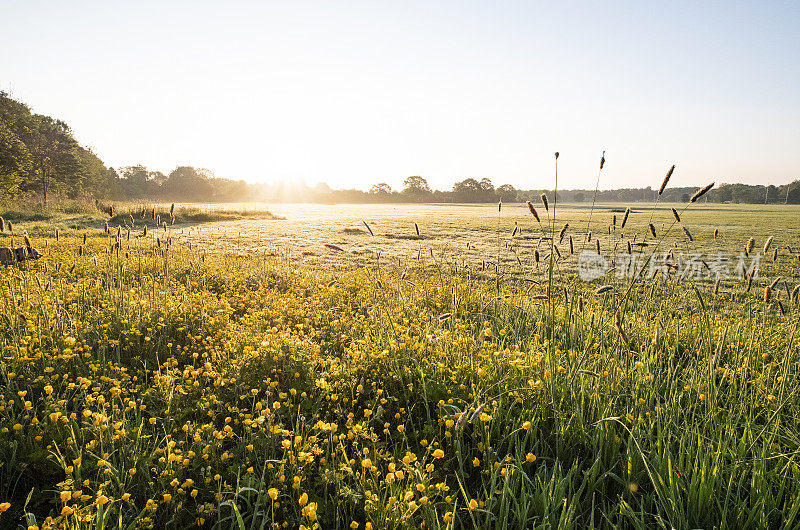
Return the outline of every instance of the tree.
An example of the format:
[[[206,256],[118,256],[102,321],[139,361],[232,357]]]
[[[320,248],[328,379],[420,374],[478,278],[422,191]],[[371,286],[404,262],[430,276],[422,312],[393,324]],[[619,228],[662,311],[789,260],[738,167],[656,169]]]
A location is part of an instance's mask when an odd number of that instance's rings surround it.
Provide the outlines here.
[[[787,185],[787,190],[785,194],[784,202],[788,204],[800,204],[800,181],[793,181]]]
[[[165,183],[167,179],[167,175],[159,171],[151,171],[148,176],[150,181],[154,183],[156,186],[161,187]]]
[[[584,202],[585,198],[584,194],[581,192],[576,192],[574,196],[574,201],[577,202]]]
[[[21,128],[30,120],[30,111],[27,106],[10,98],[5,92],[0,91],[0,193],[7,195],[14,195],[19,192],[20,186],[34,171],[33,158],[28,146],[20,135]]]
[[[431,191],[426,179],[420,176],[410,176],[404,180],[404,192],[412,191],[430,193]]]
[[[498,187],[496,191],[500,198],[504,202],[512,202],[516,201],[517,197],[517,191],[511,184],[505,184]]]
[[[33,158],[34,172],[25,184],[28,190],[41,190],[43,206],[47,207],[47,199],[48,189],[54,184],[58,190],[60,184],[68,182],[71,177],[76,177],[79,166],[76,150],[78,144],[72,136],[69,127],[62,121],[47,116],[33,115],[29,124],[23,127],[21,135]],[[80,183],[72,182],[73,186]]]
[[[214,189],[206,172],[202,171],[190,166],[181,166],[172,171],[162,187],[162,191],[166,199],[201,202],[214,200]]]
[[[393,191],[390,185],[384,182],[373,185],[370,189],[370,193],[374,195],[378,195],[383,196],[390,195]]]
[[[125,195],[131,198],[148,198],[157,195],[166,178],[162,173],[149,171],[145,166],[141,165],[124,167],[120,169],[120,182]],[[155,180],[159,175],[159,182]]]
[[[0,156],[0,193],[4,195],[12,195],[17,193],[20,185],[28,174],[31,173],[33,165],[31,155],[25,143],[8,127],[4,123],[0,122]]]
[[[410,176],[404,180],[404,187],[403,194],[408,196],[414,200],[421,201],[430,196],[431,190],[426,180],[420,176]]]
[[[33,114],[27,106],[9,97],[6,93],[0,92],[0,193],[17,194],[21,192],[41,193],[42,203],[46,206],[51,193],[63,193],[72,198],[82,195],[99,197],[107,195],[114,186],[114,179],[100,159],[90,150],[79,145],[66,122],[46,116]]]
[[[79,164],[77,177],[70,180],[67,191],[68,195],[74,198],[84,194],[97,198],[109,198],[118,190],[118,175],[111,169],[107,169],[102,161],[91,150],[78,146],[76,150],[76,154]]]
[[[479,182],[473,178],[468,178],[454,184],[453,189],[454,200],[461,202],[479,202],[483,191]]]

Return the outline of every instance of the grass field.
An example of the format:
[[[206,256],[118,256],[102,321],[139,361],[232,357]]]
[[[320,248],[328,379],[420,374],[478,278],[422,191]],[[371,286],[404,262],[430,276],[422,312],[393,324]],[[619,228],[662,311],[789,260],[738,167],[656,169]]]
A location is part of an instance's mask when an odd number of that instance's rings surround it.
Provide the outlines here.
[[[14,232],[1,234],[0,244],[21,246],[25,230],[43,259],[0,267],[3,311],[0,330],[0,528],[117,528],[795,528],[800,527],[800,352],[798,289],[800,282],[800,208],[791,206],[634,205],[623,226],[626,205],[545,205],[535,202],[539,223],[525,205],[309,205],[229,206],[231,218],[196,207],[208,217],[168,217],[169,204],[142,218],[139,206],[121,205],[109,223],[99,216],[32,218],[6,211]],[[598,251],[607,273],[591,282],[578,275],[581,251]]]

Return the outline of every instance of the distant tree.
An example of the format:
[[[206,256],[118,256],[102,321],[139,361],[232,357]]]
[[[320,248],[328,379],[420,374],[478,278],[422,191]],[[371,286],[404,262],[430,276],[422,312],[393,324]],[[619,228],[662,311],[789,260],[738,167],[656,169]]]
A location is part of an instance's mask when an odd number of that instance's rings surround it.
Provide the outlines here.
[[[585,198],[585,197],[584,193],[580,192],[576,192],[574,196],[574,201],[577,202],[584,202]]]
[[[126,197],[136,199],[153,197],[159,193],[161,186],[166,179],[161,172],[152,172],[142,165],[120,167],[119,178],[120,185]],[[155,175],[161,175],[160,183],[156,181]]]
[[[427,182],[427,180],[420,176],[410,176],[404,180],[404,188],[402,193],[413,200],[419,201],[423,201],[431,195],[431,190]]]
[[[773,185],[766,186],[765,202],[778,202],[779,196],[779,191],[778,187]]]
[[[473,178],[468,178],[466,179],[455,183],[453,187],[453,192],[454,200],[458,202],[479,202],[483,194],[483,191],[479,182]]]
[[[423,192],[430,193],[431,191],[426,179],[420,176],[410,176],[404,180],[404,192],[412,191],[417,192]]]
[[[125,180],[131,186],[142,188],[149,182],[149,173],[146,167],[142,165],[137,165],[135,166],[129,166],[120,168],[119,173],[120,178]]]
[[[503,202],[511,202],[516,201],[517,197],[517,191],[512,185],[508,184],[503,184],[496,189],[497,193]]]
[[[787,191],[785,192],[784,201],[789,204],[800,204],[800,180],[798,181],[794,181],[787,185]]]
[[[681,194],[681,202],[685,203],[689,202],[690,198],[690,197],[688,193],[685,193]]]
[[[149,180],[155,184],[156,186],[161,187],[165,183],[167,179],[167,175],[159,171],[150,171],[149,174]]]
[[[78,169],[77,174],[73,175],[68,184],[67,194],[72,197],[77,197],[81,195],[86,195],[97,198],[109,198],[118,193],[118,177],[115,171],[107,168],[97,155],[88,149],[79,146],[75,149],[78,162]]]
[[[370,189],[370,193],[376,195],[390,195],[393,191],[390,185],[384,182],[373,185]]]
[[[213,187],[208,176],[208,172],[204,171],[188,166],[181,166],[172,171],[167,178],[162,187],[162,193],[165,198],[172,200],[203,202],[214,200]]]

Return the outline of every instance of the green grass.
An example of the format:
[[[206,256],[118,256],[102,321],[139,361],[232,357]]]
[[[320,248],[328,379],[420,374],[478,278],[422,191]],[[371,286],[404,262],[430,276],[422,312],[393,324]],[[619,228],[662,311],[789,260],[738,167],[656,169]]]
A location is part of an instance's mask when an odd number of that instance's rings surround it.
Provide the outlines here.
[[[587,283],[576,276],[577,253],[587,238],[587,208],[559,205],[551,280],[549,231],[533,221],[524,205],[504,206],[498,218],[497,207],[410,206],[401,215],[354,207],[330,216],[318,205],[319,222],[294,205],[283,220],[234,220],[146,235],[137,218],[130,238],[115,238],[125,211],[106,234],[99,227],[89,230],[86,245],[76,232],[54,241],[51,230],[42,230],[32,241],[46,255],[38,262],[0,269],[4,318],[0,320],[0,501],[12,504],[0,517],[0,525],[50,524],[77,527],[258,528],[286,522],[288,527],[365,528],[570,528],[797,528],[800,509],[800,335],[800,306],[794,293],[800,268],[800,209],[693,205],[681,215],[694,240],[672,225],[669,208],[636,208],[624,230],[611,228],[612,205],[598,205],[589,228],[612,263],[633,241],[644,242],[643,259],[656,249],[682,254],[738,253],[752,236],[758,253],[769,235],[775,236],[757,278],[692,279],[678,276],[608,277]],[[570,225],[561,244],[557,233],[566,222]],[[649,237],[648,222],[656,226],[658,238]],[[567,237],[574,238],[575,254],[569,254]],[[763,291],[777,279],[767,302]],[[362,215],[375,234],[363,230]]]

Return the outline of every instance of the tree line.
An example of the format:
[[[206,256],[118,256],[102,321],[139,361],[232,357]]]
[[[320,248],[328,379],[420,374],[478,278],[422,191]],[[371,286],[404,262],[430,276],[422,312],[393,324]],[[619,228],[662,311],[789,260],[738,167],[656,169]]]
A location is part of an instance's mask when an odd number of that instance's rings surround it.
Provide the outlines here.
[[[273,202],[373,203],[407,203],[411,202],[454,203],[491,203],[501,201],[507,203],[538,200],[542,193],[563,202],[577,203],[608,202],[634,203],[641,202],[650,203],[656,200],[658,190],[650,187],[607,190],[560,190],[556,193],[551,189],[544,188],[521,190],[509,184],[505,184],[495,187],[490,178],[467,178],[454,184],[452,190],[444,191],[431,189],[426,179],[419,175],[406,178],[401,189],[395,190],[385,182],[374,185],[367,191],[354,189],[336,190],[323,184],[312,187],[294,187],[287,189],[282,185],[261,185],[258,189],[259,193]],[[800,179],[780,186],[769,185],[723,184],[704,195],[703,201],[715,203],[789,204],[800,204]],[[660,202],[688,202],[692,194],[697,191],[697,187],[676,187],[666,189],[660,197]]]
[[[244,181],[217,178],[210,170],[181,165],[167,174],[138,165],[116,169],[106,166],[96,154],[79,144],[69,126],[61,120],[33,113],[28,106],[0,91],[0,198],[5,200],[35,196],[45,205],[54,198],[204,202],[257,202],[386,203],[420,202],[463,203],[518,202],[535,199],[544,193],[563,202],[653,202],[657,192],[649,187],[609,190],[559,190],[557,195],[546,189],[519,190],[510,184],[495,186],[490,178],[466,178],[455,183],[451,190],[433,190],[423,176],[410,176],[404,180],[402,189],[396,190],[384,182],[373,185],[369,190],[333,189],[325,184],[314,186],[278,184],[250,184]],[[800,179],[780,186],[767,185],[722,184],[703,197],[710,203],[800,204]],[[668,188],[661,197],[661,202],[687,202],[696,188]]]
[[[69,126],[64,121],[33,113],[27,105],[12,98],[6,92],[0,92],[0,198],[7,200],[25,197],[37,197],[44,205],[56,198],[82,199],[87,198],[120,200],[157,199],[196,202],[227,202],[248,200],[252,191],[250,186],[243,181],[216,178],[211,171],[187,166],[178,167],[166,175],[139,165],[115,169],[106,166],[96,154],[79,144]]]

